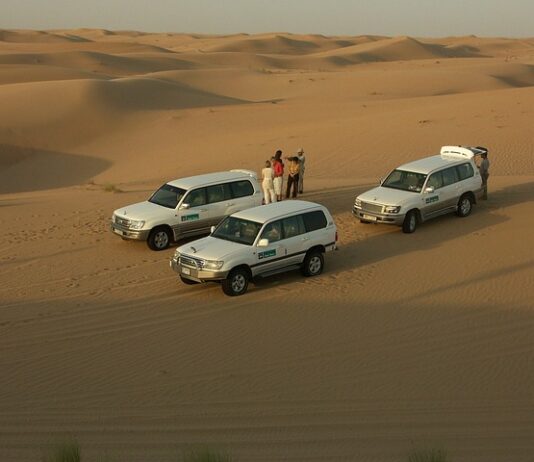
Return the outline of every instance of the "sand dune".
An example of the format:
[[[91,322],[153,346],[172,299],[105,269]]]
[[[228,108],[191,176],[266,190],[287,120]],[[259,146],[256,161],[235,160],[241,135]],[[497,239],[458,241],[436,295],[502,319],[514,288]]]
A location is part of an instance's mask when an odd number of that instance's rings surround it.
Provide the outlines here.
[[[53,444],[73,435],[81,444],[84,460],[177,461],[186,449],[199,445],[225,449],[241,461],[401,461],[414,448],[441,447],[457,462],[528,462],[534,453],[532,379],[533,374],[534,224],[534,39],[460,37],[430,38],[302,35],[281,33],[223,36],[80,29],[47,31],[0,31],[0,222],[3,232],[0,248],[0,460],[19,462],[40,460]],[[339,230],[339,251],[327,256],[325,273],[305,280],[296,272],[255,282],[243,298],[224,298],[218,285],[184,286],[167,267],[172,251],[150,252],[144,243],[125,242],[108,232],[108,222],[113,209],[146,199],[157,186],[172,178],[233,168],[258,169],[280,147],[288,156],[302,146],[308,155],[304,199],[323,203],[331,210]],[[487,145],[491,162],[489,201],[479,203],[470,217],[445,216],[422,225],[412,236],[393,228],[356,223],[350,212],[355,195],[369,189],[399,164],[434,153],[444,144]]]

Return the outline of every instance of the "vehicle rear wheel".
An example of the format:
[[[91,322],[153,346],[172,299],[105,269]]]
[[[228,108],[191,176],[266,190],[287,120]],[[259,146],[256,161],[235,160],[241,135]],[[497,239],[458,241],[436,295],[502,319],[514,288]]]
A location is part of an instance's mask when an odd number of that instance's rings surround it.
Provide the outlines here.
[[[417,212],[415,210],[411,210],[406,214],[402,227],[402,231],[405,233],[412,233],[416,230],[418,222]]]
[[[182,282],[183,283],[187,285],[193,285],[200,284],[198,283],[200,282],[189,279],[188,279],[180,275],[180,279]]]
[[[318,250],[308,252],[304,260],[302,268],[302,274],[306,277],[316,276],[322,273],[324,266],[324,259],[323,254]]]
[[[164,227],[160,227],[158,228],[154,228],[150,233],[149,237],[147,241],[149,248],[155,251],[160,251],[168,248],[171,241],[171,237],[170,230]]]
[[[226,279],[222,280],[222,289],[225,294],[229,296],[236,296],[243,295],[247,291],[249,279],[249,275],[247,271],[243,268],[236,268],[230,272]]]
[[[472,208],[472,198],[467,194],[466,194],[462,196],[461,197],[458,203],[456,214],[460,217],[466,217],[471,214]]]

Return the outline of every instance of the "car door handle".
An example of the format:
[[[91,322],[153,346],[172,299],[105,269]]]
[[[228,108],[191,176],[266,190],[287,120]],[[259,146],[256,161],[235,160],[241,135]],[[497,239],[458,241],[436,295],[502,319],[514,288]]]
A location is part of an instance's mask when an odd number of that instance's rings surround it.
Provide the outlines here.
[[[227,205],[225,206],[231,206],[235,204],[231,202],[229,202],[225,204]]]
[[[198,209],[199,212],[206,212],[209,210],[205,209]]]

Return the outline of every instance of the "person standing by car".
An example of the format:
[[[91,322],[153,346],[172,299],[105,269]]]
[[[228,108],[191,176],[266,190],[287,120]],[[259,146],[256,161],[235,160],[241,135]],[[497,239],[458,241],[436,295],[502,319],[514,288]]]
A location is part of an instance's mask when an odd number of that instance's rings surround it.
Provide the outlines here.
[[[483,190],[481,199],[487,200],[487,183],[489,176],[489,171],[490,163],[487,157],[487,152],[483,152],[481,155],[481,159],[480,163],[478,167],[482,180],[482,186]]]
[[[298,157],[290,157],[289,160],[289,172],[288,177],[286,194],[286,198],[293,197],[291,198],[296,198],[297,194],[299,178],[299,164]],[[292,195],[290,194],[292,189]]]
[[[298,190],[299,194],[303,194],[303,182],[305,170],[305,160],[306,160],[303,148],[299,148],[297,152],[297,156],[299,163],[299,171]]]
[[[275,193],[273,180],[274,178],[274,173],[273,169],[269,160],[265,161],[265,168],[262,169],[262,187],[264,194],[264,203],[268,204],[272,202],[277,202],[276,194]]]
[[[282,201],[282,189],[284,169],[284,165],[281,158],[282,154],[282,150],[277,150],[275,155],[272,160],[273,162],[274,177],[273,182],[275,192],[277,197],[277,201]]]

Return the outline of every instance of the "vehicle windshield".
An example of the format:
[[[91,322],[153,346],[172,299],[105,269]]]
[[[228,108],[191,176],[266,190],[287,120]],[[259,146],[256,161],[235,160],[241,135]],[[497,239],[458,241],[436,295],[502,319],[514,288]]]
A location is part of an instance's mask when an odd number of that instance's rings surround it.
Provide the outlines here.
[[[413,192],[421,192],[424,183],[427,176],[426,174],[400,170],[394,170],[384,181],[381,186],[384,187],[396,189]]]
[[[175,187],[168,184],[164,184],[150,197],[149,202],[165,207],[173,209],[175,208],[183,197],[186,191],[180,188]]]
[[[221,222],[211,236],[217,238],[247,245],[252,245],[256,238],[262,225],[262,224],[247,220],[241,219],[231,216],[229,216]]]

